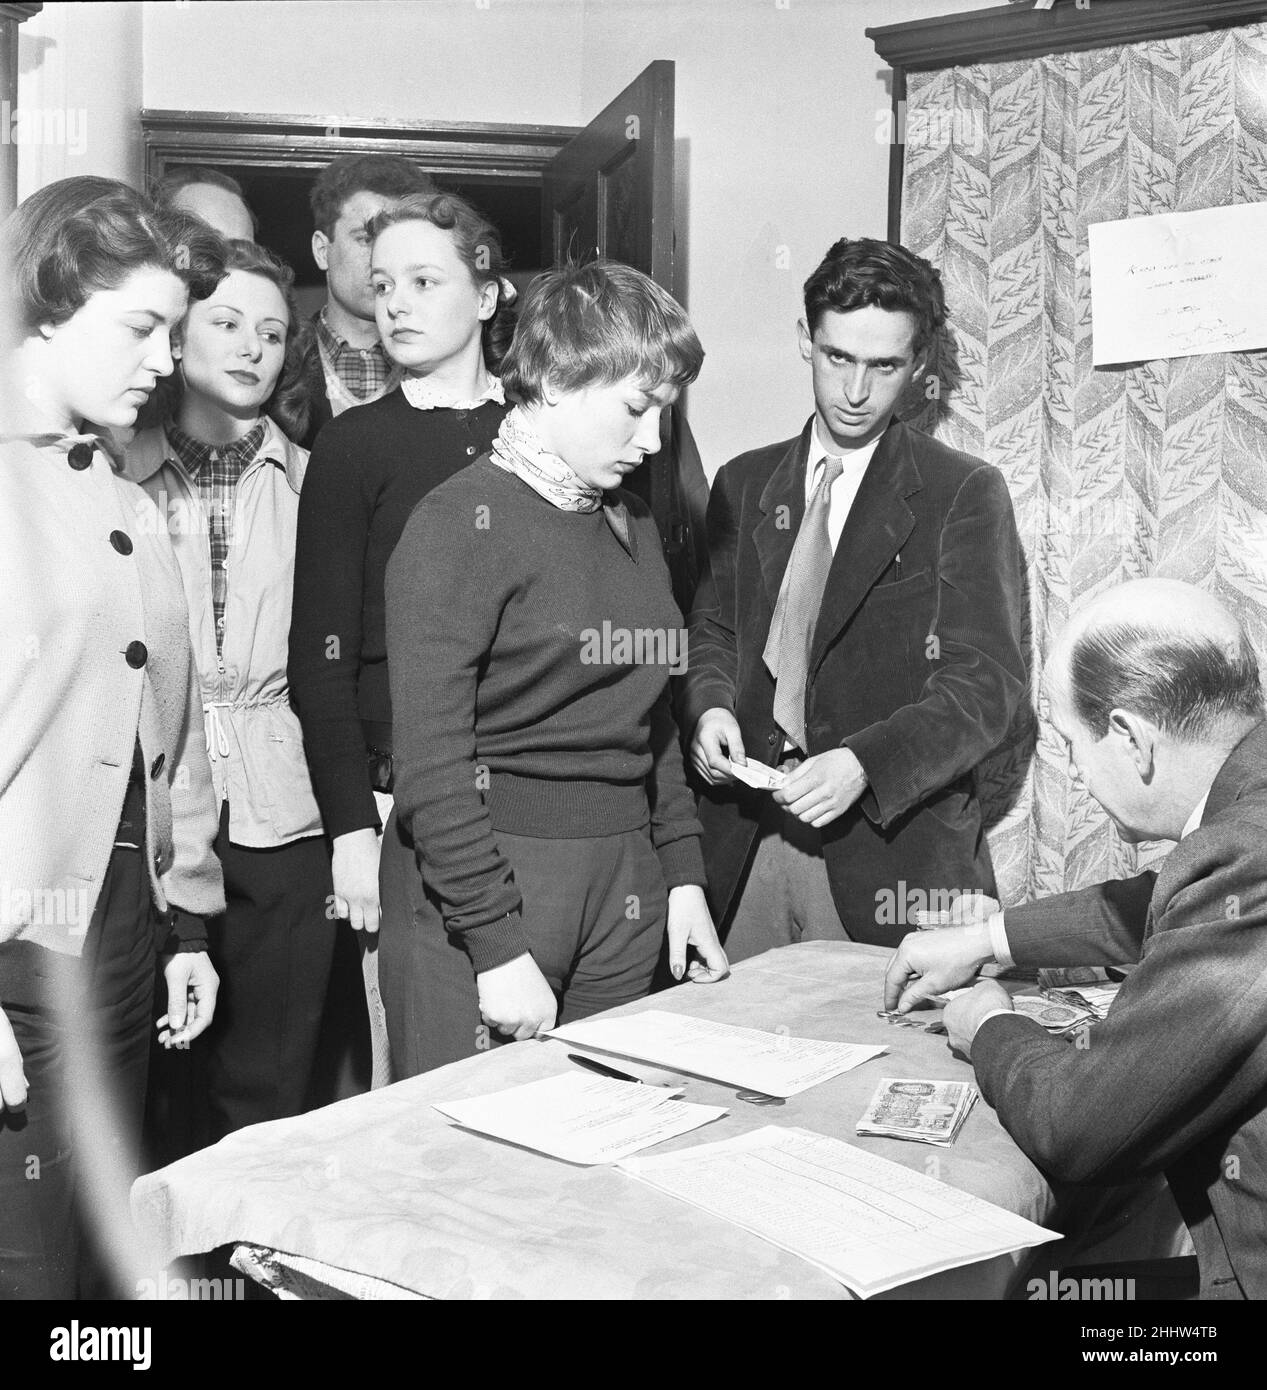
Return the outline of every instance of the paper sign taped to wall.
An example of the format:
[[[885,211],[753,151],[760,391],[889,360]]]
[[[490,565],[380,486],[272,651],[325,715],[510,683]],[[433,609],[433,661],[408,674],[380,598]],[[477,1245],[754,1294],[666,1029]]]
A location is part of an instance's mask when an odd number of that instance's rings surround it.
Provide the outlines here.
[[[1257,349],[1267,346],[1267,202],[1093,224],[1088,225],[1092,300],[1093,364],[1101,365]]]

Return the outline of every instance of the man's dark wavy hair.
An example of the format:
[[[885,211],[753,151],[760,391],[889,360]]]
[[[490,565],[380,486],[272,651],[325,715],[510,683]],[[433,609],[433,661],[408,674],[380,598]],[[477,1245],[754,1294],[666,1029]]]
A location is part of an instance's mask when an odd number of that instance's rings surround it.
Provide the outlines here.
[[[362,156],[350,155],[338,157],[323,169],[312,186],[310,198],[314,227],[329,237],[333,235],[335,225],[347,201],[360,192],[369,192],[391,199],[436,192],[435,184],[429,174],[401,156],[372,154]]]
[[[894,242],[869,238],[843,239],[836,242],[804,284],[805,320],[812,336],[825,312],[848,312],[868,306],[909,313],[915,321],[914,353],[919,356],[946,322],[947,312],[940,274],[931,263]]]

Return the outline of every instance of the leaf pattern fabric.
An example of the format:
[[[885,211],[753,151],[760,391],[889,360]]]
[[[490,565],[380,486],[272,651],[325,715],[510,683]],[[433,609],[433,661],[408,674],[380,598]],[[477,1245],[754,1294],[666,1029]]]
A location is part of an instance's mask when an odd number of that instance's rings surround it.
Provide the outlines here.
[[[1169,845],[1130,847],[1070,775],[1063,744],[1045,718],[1039,674],[1054,637],[1080,602],[1122,580],[1154,574],[1184,580],[1214,592],[1241,617],[1261,657],[1267,650],[1267,352],[1220,354],[1093,369],[1087,225],[1096,222],[1267,200],[1267,24],[1138,45],[909,74],[902,242],[941,268],[949,302],[950,326],[929,369],[939,380],[940,395],[923,403],[911,423],[999,467],[1009,483],[1028,560],[1032,697],[1005,745],[978,773],[991,824],[989,835],[1002,900],[1010,905],[1136,871],[1157,862]]]

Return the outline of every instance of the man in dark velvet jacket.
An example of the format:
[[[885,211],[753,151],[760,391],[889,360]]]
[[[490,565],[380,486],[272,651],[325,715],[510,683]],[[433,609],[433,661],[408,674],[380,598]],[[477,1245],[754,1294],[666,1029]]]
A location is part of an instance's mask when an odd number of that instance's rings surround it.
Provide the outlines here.
[[[1177,581],[1141,580],[1107,591],[1076,615],[1056,645],[1047,672],[1051,722],[1068,746],[1075,772],[1129,840],[1178,840],[1158,871],[1059,895],[993,914],[984,923],[907,936],[887,971],[886,1007],[908,1009],[934,994],[969,983],[983,964],[1134,966],[1103,1019],[1072,1042],[1013,1012],[1009,995],[995,981],[984,981],[946,1006],[950,1045],[970,1054],[983,1094],[1020,1147],[1053,1180],[1091,1189],[1116,1186],[1163,1172],[1197,1249],[1202,1298],[1267,1299],[1267,737],[1257,656],[1235,619],[1210,595]]]
[[[1021,554],[1009,494],[999,471],[893,420],[903,390],[923,374],[928,346],[946,318],[940,278],[933,267],[897,244],[866,239],[838,242],[806,283],[800,350],[812,369],[816,412],[798,437],[742,455],[720,469],[708,510],[708,563],[692,610],[682,712],[694,766],[709,787],[700,808],[713,911],[728,926],[727,949],[734,960],[792,941],[819,937],[895,945],[905,931],[906,905],[995,889],[971,772],[1002,741],[1023,691]],[[731,761],[778,765],[791,775],[775,793],[734,785]]]

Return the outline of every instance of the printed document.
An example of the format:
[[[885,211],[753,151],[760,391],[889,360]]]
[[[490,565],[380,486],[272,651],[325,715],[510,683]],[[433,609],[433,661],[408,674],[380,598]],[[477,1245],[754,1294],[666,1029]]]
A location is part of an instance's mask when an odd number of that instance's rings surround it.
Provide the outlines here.
[[[928,1275],[1061,1238],[1056,1234],[979,1198],[855,1146],[802,1129],[769,1126],[731,1140],[705,1144],[664,1156],[630,1159],[618,1165],[620,1170],[662,1191],[727,1220],[804,1259],[865,1298]]]

